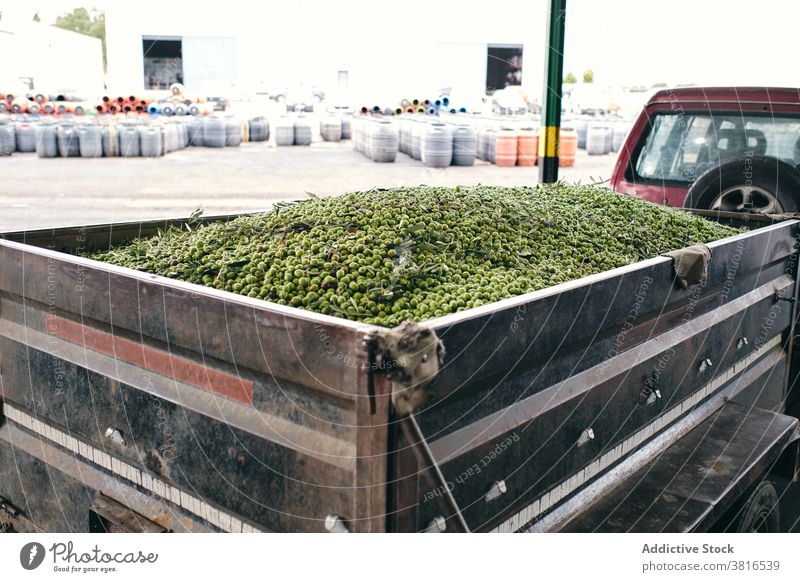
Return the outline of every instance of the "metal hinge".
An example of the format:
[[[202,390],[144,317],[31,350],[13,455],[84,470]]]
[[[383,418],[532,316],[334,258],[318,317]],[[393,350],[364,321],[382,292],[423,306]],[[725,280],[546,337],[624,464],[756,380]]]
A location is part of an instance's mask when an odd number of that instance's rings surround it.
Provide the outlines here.
[[[0,510],[12,517],[17,517],[19,514],[19,510],[8,500],[0,495]]]
[[[372,345],[376,370],[385,374],[392,383],[391,401],[393,406],[398,415],[403,416],[421,408],[428,400],[427,387],[432,383],[439,371],[445,357],[445,347],[432,329],[410,322],[406,322],[400,326],[383,334],[365,339],[369,350]]]

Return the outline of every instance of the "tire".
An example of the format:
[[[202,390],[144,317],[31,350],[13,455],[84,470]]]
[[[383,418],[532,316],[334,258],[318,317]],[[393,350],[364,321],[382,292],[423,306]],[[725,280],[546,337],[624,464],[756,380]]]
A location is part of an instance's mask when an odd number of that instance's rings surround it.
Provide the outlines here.
[[[775,158],[766,156],[744,156],[727,161],[704,172],[690,187],[683,204],[684,208],[692,208],[727,211],[778,214],[788,212],[797,212],[800,207],[800,172],[786,163]],[[747,207],[748,198],[751,206]]]
[[[750,496],[744,504],[738,517],[733,531],[740,533],[778,533],[780,529],[780,518],[777,491],[770,481],[763,481]]]

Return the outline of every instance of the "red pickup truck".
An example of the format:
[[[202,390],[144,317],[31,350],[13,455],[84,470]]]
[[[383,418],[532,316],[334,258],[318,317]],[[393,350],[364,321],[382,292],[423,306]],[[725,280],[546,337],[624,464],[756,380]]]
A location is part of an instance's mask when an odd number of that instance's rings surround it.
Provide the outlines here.
[[[628,193],[653,202],[670,206],[728,211],[769,213],[798,212],[800,206],[800,89],[776,88],[698,88],[664,89],[653,96],[640,114],[622,148],[611,179],[611,188],[622,193]]]

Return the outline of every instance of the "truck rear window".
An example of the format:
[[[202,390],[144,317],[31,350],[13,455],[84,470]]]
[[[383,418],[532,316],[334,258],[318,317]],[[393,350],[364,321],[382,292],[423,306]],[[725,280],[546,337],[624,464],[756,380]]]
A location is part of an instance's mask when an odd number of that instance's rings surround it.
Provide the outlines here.
[[[733,114],[690,114],[684,113],[656,114],[651,120],[651,130],[635,164],[637,177],[646,180],[669,181],[690,183],[710,168],[730,159],[746,155],[755,156],[766,155],[776,157],[796,167],[800,161],[800,118]]]

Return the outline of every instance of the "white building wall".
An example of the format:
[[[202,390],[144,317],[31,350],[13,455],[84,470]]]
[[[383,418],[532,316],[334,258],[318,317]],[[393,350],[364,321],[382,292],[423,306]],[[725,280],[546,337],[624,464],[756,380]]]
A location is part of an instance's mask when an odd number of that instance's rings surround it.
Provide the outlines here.
[[[524,45],[524,84],[539,92],[544,56],[545,0],[504,0],[498,3],[467,1],[439,5],[351,0],[321,3],[270,2],[262,4],[240,0],[228,0],[213,10],[187,10],[184,4],[140,0],[135,11],[129,10],[124,3],[109,3],[106,13],[109,91],[122,93],[143,87],[142,36],[233,36],[236,44],[236,88],[244,93],[259,87],[271,87],[301,84],[334,87],[338,69],[349,70],[350,88],[356,93],[398,96],[431,92],[456,82],[482,88],[485,83],[485,46],[490,43]]]
[[[0,64],[0,86],[7,86],[16,91],[21,89],[20,77],[33,77],[35,90],[53,94],[64,93],[90,98],[100,95],[104,88],[104,75],[102,57],[102,42],[96,38],[33,22],[9,22],[4,19],[0,24],[0,54],[5,55]]]

